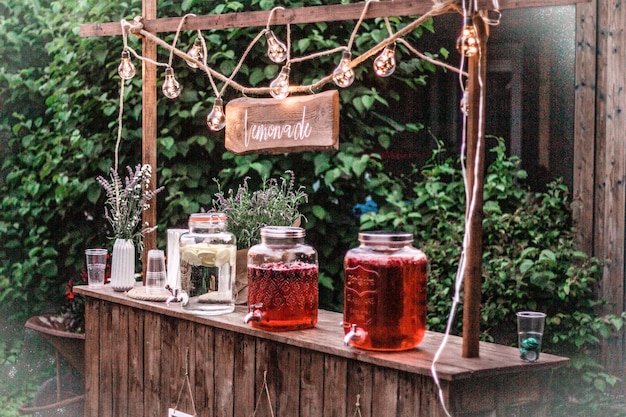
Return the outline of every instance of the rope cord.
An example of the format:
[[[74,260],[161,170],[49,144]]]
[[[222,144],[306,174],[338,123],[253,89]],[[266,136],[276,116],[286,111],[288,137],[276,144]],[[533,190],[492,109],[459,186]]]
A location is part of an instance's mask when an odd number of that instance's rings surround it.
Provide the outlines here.
[[[176,404],[174,408],[177,409],[181,399],[183,390],[186,386],[188,388],[190,399],[192,405],[194,417],[197,416],[197,412],[193,395],[193,391],[190,383],[189,374],[189,349],[187,346],[185,356],[186,354],[185,361],[185,373],[183,381],[180,388]]]
[[[151,33],[143,29],[139,19],[135,19],[135,26],[129,24],[132,33],[150,40],[165,49],[185,60],[194,62],[212,78],[219,80],[225,83],[218,96],[222,96],[226,88],[230,87],[244,94],[264,95],[270,93],[271,89],[267,87],[249,87],[233,81],[234,77],[252,48],[267,31],[267,26],[255,37],[244,53],[233,73],[228,77],[213,69],[203,62],[199,62],[184,52],[170,45]],[[411,32],[431,18],[445,13],[456,8],[455,0],[447,0],[436,4],[433,8],[393,34],[362,54],[351,60],[350,68],[354,68],[383,49]],[[310,84],[297,86],[289,86],[290,93],[314,92],[332,81],[332,73]],[[306,56],[289,59],[289,63],[301,62],[341,51],[347,50],[347,47],[337,47],[326,51],[317,52]],[[128,47],[132,54],[139,59],[160,66],[168,67],[168,64],[159,63],[141,56],[130,47]],[[433,58],[428,58],[420,53],[419,58],[423,59],[427,58],[430,63],[449,69],[454,68]],[[356,35],[359,24],[352,33],[350,47]],[[409,52],[416,53],[415,48],[409,48]],[[368,8],[369,0],[364,7]],[[288,43],[292,42],[288,39]]]
[[[254,411],[252,415],[252,416],[256,416],[257,411],[260,404],[260,402],[264,393],[266,396],[267,400],[270,410],[271,417],[274,417],[274,413],[271,401],[269,390],[267,383],[267,370],[264,371],[263,382],[261,392],[260,392],[256,402]]]

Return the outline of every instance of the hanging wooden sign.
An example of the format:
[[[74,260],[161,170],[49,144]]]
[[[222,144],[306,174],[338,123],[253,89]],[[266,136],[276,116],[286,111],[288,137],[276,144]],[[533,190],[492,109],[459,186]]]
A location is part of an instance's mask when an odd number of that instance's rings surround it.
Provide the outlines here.
[[[334,90],[313,95],[288,97],[282,100],[271,98],[241,98],[230,101],[226,106],[225,148],[237,154],[258,153],[275,154],[316,150],[338,150],[339,122],[339,113],[338,92]]]

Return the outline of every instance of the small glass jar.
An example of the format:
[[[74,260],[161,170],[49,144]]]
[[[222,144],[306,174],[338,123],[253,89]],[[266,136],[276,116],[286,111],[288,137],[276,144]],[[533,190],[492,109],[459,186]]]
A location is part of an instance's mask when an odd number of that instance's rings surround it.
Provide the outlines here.
[[[317,253],[314,248],[304,243],[305,230],[299,227],[268,226],[261,229],[261,243],[249,248],[247,261],[248,273],[248,314],[244,320],[255,327],[279,331],[312,328],[318,323],[318,266]]]
[[[424,253],[412,246],[413,237],[410,232],[359,232],[360,246],[348,251],[344,259],[344,297],[343,324],[346,344],[367,350],[394,351],[412,349],[422,341],[426,330],[427,276],[427,259]]]
[[[189,231],[180,236],[180,278],[181,288],[187,295],[182,304],[183,310],[200,315],[215,315],[233,312],[235,307],[233,287],[235,276],[236,252],[236,240],[234,235],[226,230],[227,218],[224,213],[197,213],[191,215],[189,219]]]

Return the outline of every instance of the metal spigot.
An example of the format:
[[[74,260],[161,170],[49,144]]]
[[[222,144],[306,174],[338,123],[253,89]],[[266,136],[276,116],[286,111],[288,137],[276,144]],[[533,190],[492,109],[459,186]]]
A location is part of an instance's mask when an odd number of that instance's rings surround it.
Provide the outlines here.
[[[351,324],[350,327],[350,331],[345,335],[343,340],[345,345],[348,346],[350,341],[358,341],[363,337],[363,333],[362,329],[358,328],[356,324]]]
[[[244,317],[244,323],[248,323],[251,321],[260,322],[262,318],[263,313],[262,309],[263,305],[262,303],[257,303],[259,304],[254,304],[250,306],[250,310],[248,314]]]
[[[168,305],[172,302],[182,302],[183,305],[187,305],[188,299],[187,293],[179,289],[173,289],[169,284],[164,287],[172,294],[166,299],[166,305]]]

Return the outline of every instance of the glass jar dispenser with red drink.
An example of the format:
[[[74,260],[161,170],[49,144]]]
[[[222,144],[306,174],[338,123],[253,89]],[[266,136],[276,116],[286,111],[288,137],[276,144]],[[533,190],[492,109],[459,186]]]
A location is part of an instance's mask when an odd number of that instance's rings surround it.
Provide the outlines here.
[[[315,327],[318,319],[318,263],[316,249],[304,243],[305,230],[299,227],[269,226],[261,229],[261,243],[249,248],[247,261],[248,275],[248,312],[244,321],[255,327],[277,331],[294,330]]]
[[[409,350],[415,347],[423,340],[426,329],[427,275],[427,259],[424,253],[412,246],[413,238],[412,233],[375,231],[358,233],[360,245],[348,251],[344,259],[344,307],[343,312],[344,340],[346,344],[366,350],[391,351]]]

